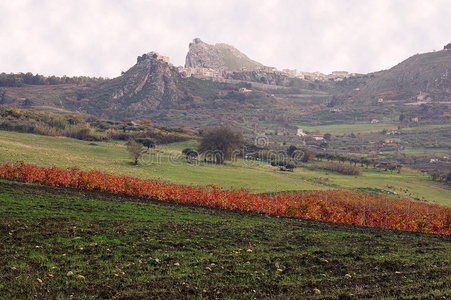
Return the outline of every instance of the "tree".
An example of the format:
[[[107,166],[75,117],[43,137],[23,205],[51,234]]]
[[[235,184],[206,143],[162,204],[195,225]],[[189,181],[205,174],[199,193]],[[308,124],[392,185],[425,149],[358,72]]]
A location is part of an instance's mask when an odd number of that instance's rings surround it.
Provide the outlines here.
[[[287,150],[287,153],[289,157],[293,157],[293,155],[298,148],[296,146],[292,145],[290,145]]]
[[[294,161],[290,160],[288,161],[284,160],[278,161],[280,160],[272,160],[271,162],[271,166],[278,167],[280,171],[288,171],[293,172],[293,169],[297,167],[297,165]]]
[[[0,104],[5,104],[6,102],[6,92],[4,90],[0,90]]]
[[[404,114],[400,114],[399,119],[400,122],[403,122],[405,118],[405,115]]]
[[[285,167],[287,170],[293,172],[293,169],[297,167],[298,166],[294,163],[296,162],[291,161],[287,161],[289,162],[286,162]]]
[[[201,142],[199,148],[199,153],[203,154],[207,158],[211,159],[218,164],[223,164],[225,160],[230,160],[234,151],[238,149],[242,146],[244,142],[242,134],[234,131],[228,127],[215,127],[217,128],[212,128],[205,131],[201,139]]]
[[[198,157],[198,152],[195,150],[190,148],[186,148],[182,150],[182,154],[184,154],[186,159],[194,159]]]
[[[141,125],[145,126],[152,127],[153,125],[152,121],[148,120],[149,119],[146,119],[142,120],[138,123]]]
[[[33,104],[33,102],[28,98],[26,98],[22,105],[24,107],[31,107]]]
[[[309,148],[304,148],[303,151],[303,155],[301,161],[305,163],[309,161],[310,161],[315,158],[315,152]]]
[[[148,151],[151,148],[155,147],[155,145],[154,141],[148,138],[138,138],[140,139],[136,139],[136,143],[137,142],[145,146],[145,148],[146,146]]]
[[[324,139],[328,141],[332,140],[331,139],[331,134],[329,133],[325,133],[324,135]]]
[[[130,139],[127,146],[127,149],[130,154],[134,160],[134,164],[137,165],[139,159],[143,153],[144,149],[143,145],[137,142],[133,139]]]

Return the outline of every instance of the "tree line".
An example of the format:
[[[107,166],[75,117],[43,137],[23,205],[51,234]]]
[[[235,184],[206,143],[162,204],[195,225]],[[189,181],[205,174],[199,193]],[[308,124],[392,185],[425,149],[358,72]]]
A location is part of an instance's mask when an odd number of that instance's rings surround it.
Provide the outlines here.
[[[362,167],[365,166],[367,167],[372,166],[375,168],[383,169],[386,171],[397,171],[399,174],[403,166],[401,164],[386,162],[381,162],[374,159],[367,158],[363,157],[357,158],[359,157],[351,157],[338,154],[324,152],[320,152],[315,155],[319,160],[325,159],[328,161],[337,161],[341,163],[347,162],[351,165],[354,164],[355,166],[359,163]]]
[[[79,84],[91,82],[98,82],[106,79],[99,77],[78,76],[72,77],[64,76],[60,77],[54,76],[46,76],[38,74],[33,74],[30,72],[27,73],[12,73],[8,74],[4,73],[0,73],[0,86],[7,87],[20,87],[25,84],[32,85],[48,85],[71,84]]]

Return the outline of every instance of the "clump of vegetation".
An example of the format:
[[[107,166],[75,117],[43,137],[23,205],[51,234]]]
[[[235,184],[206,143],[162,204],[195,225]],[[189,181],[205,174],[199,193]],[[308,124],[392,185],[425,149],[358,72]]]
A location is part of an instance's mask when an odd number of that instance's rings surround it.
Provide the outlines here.
[[[149,149],[156,144],[166,144],[195,138],[196,134],[192,131],[178,128],[155,127],[150,120],[142,120],[138,123],[128,120],[115,121],[109,120],[100,120],[91,116],[86,117],[76,114],[58,114],[27,109],[10,108],[5,106],[0,106],[0,130],[4,130],[38,134],[52,136],[64,136],[81,140],[96,141],[103,141],[113,139],[126,141],[132,138],[145,146]]]
[[[182,154],[184,154],[186,159],[190,160],[195,159],[198,157],[198,152],[195,150],[191,148],[186,148],[182,150]]]
[[[297,166],[296,162],[292,160],[282,160],[280,161],[271,161],[271,165],[279,168],[280,171],[289,171],[293,172],[293,171]]]
[[[436,181],[450,184],[451,182],[451,172],[445,173],[447,172],[441,172],[438,170],[433,170],[428,172],[429,175],[433,181]]]
[[[203,154],[206,158],[218,164],[224,164],[224,160],[231,160],[233,155],[234,151],[238,150],[244,143],[243,135],[239,132],[234,131],[228,127],[217,127],[206,130],[203,135],[201,141],[199,148],[199,153]]]
[[[361,175],[361,173],[360,169],[354,166],[350,165],[332,162],[328,162],[330,163],[320,164],[314,164],[309,167],[309,168],[314,169],[320,169],[334,172],[345,175],[351,175],[356,176]]]
[[[78,84],[96,82],[101,82],[105,80],[104,78],[100,77],[89,77],[85,76],[71,77],[65,76],[61,77],[53,76],[44,76],[39,74],[35,74],[35,75],[30,72],[26,73],[21,73],[13,74],[0,73],[0,86],[11,87],[19,87],[25,84],[32,85],[47,85],[70,84]]]
[[[135,141],[136,140],[130,139],[127,146],[127,150],[132,158],[134,159],[134,165],[137,165],[138,163],[139,158],[141,157],[144,152],[144,148],[142,144]]]
[[[63,115],[51,113],[25,109],[9,108],[1,105],[0,110],[0,129],[2,130],[15,131],[29,133],[33,133],[52,136],[65,136],[82,140],[97,141],[105,140],[109,139],[107,132],[100,132],[90,126],[81,115],[73,114],[69,114]]]
[[[152,139],[146,138],[139,138],[135,140],[137,141],[136,142],[141,144],[146,147],[147,147],[147,150],[151,150],[149,149],[155,147],[155,143]]]

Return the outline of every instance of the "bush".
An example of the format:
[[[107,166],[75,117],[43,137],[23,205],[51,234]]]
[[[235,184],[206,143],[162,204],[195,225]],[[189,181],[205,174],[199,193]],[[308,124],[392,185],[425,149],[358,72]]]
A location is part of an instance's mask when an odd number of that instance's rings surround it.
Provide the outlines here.
[[[155,147],[155,145],[154,141],[148,138],[140,138],[136,139],[136,142],[140,143],[146,147],[148,151],[151,148]]]
[[[272,160],[271,162],[271,166],[278,167],[279,167],[280,171],[293,171],[293,169],[297,167],[297,165],[294,161],[290,160],[288,161],[282,160],[280,161],[276,160]]]
[[[194,158],[198,157],[198,152],[196,150],[189,148],[184,148],[186,149],[182,150],[182,155],[183,153],[186,157],[187,158],[191,157]]]
[[[357,176],[361,174],[361,172],[359,168],[350,165],[331,162],[323,165],[314,165],[309,168],[316,169],[321,169],[334,172],[345,175],[352,175]]]

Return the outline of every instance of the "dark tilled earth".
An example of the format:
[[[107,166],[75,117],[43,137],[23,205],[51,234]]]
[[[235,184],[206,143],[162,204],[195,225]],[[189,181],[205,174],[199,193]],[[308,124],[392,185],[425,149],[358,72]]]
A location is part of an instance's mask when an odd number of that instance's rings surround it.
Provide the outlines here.
[[[401,298],[451,299],[451,237],[285,218],[155,202],[142,203],[133,198],[97,193],[5,182],[0,182],[0,298],[185,298],[339,298],[343,299],[384,297]]]

